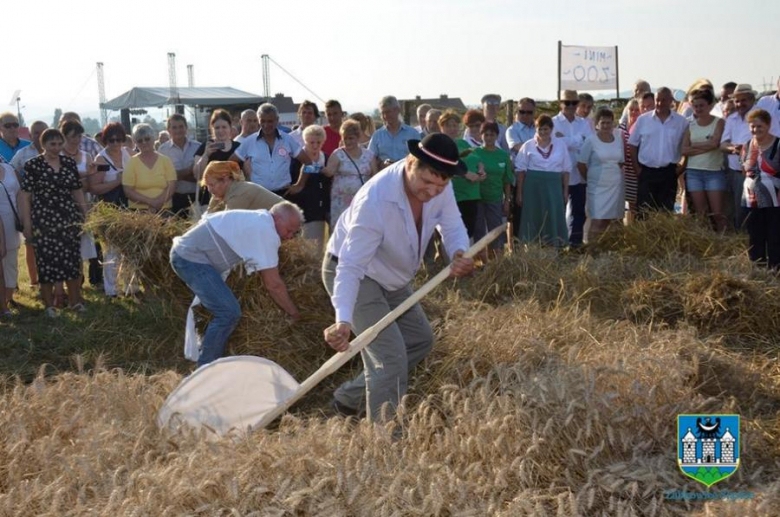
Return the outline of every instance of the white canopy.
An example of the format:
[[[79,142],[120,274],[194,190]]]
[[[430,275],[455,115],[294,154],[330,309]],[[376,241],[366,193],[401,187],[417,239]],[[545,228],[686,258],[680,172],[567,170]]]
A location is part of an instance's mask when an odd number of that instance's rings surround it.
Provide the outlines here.
[[[265,101],[263,97],[229,87],[178,87],[178,97],[172,97],[169,87],[135,87],[129,91],[101,105],[101,109],[116,110],[155,107],[178,104],[193,106],[207,106],[212,107],[247,104],[258,105]]]

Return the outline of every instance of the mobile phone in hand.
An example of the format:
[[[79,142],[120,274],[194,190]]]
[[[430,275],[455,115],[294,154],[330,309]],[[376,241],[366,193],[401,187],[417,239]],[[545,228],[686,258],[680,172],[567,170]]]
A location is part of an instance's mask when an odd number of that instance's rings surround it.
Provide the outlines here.
[[[100,172],[106,172],[110,170],[110,165],[106,164],[97,164],[97,171]]]

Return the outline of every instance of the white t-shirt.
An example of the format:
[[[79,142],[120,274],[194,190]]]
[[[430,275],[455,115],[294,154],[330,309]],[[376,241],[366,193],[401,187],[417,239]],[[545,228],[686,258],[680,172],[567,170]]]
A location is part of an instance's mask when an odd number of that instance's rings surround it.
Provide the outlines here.
[[[775,95],[767,95],[758,100],[756,104],[756,109],[762,109],[768,112],[771,117],[770,133],[776,136],[780,136],[780,99]]]

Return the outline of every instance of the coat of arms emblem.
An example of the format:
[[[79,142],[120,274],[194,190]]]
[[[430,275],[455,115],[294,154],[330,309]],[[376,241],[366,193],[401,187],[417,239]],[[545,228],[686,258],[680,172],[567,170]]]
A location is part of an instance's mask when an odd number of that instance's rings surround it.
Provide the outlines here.
[[[740,464],[739,451],[739,415],[678,415],[677,450],[678,464],[683,473],[708,487],[730,476],[736,471]]]

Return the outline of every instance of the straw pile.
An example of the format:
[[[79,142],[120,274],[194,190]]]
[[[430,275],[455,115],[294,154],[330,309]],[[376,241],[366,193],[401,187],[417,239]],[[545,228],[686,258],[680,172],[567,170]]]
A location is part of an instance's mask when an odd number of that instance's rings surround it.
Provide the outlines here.
[[[599,241],[589,247],[604,251],[613,251],[650,258],[663,258],[671,255],[682,254],[704,259],[730,257],[745,253],[747,242],[745,236],[732,234],[719,235],[713,232],[707,222],[694,217],[680,217],[673,214],[655,213],[644,219],[627,226],[619,225],[613,226],[601,235]]]
[[[229,354],[247,354],[265,357],[279,363],[299,380],[314,371],[332,352],[323,342],[322,331],[332,323],[332,308],[319,276],[320,259],[316,257],[312,246],[301,239],[284,242],[279,254],[279,270],[291,296],[303,317],[294,325],[270,297],[264,287],[259,274],[248,276],[240,270],[232,272],[227,281],[242,307],[242,319],[228,342]],[[90,214],[88,227],[102,241],[122,254],[126,263],[135,270],[144,287],[154,292],[184,325],[184,313],[192,301],[193,294],[171,269],[169,255],[173,238],[185,232],[191,223],[175,218],[165,218],[144,212],[118,210],[111,205],[98,205]],[[201,333],[209,320],[207,313],[201,308],[199,326]]]

